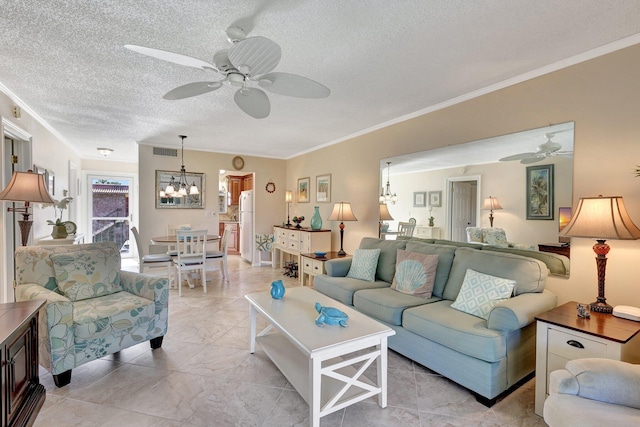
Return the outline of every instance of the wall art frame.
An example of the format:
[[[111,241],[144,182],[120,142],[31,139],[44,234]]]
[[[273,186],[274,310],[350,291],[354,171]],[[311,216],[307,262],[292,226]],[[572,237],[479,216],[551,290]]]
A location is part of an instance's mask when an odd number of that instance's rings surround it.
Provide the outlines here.
[[[442,205],[442,191],[429,191],[428,194],[428,206],[431,207],[441,207]]]
[[[421,192],[414,192],[413,195],[413,207],[426,207],[427,203],[427,193],[428,192],[425,191]]]
[[[297,189],[298,203],[310,203],[310,177],[298,178]]]
[[[331,203],[331,174],[325,174],[316,176],[316,202],[321,203]]]
[[[548,164],[546,165],[530,166],[526,168],[526,220],[554,220],[554,164]]]

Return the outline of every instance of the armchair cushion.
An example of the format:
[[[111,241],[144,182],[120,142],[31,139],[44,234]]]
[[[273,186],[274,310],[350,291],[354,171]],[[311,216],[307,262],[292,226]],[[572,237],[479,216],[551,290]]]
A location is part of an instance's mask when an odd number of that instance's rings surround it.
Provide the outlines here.
[[[506,247],[508,244],[506,236],[504,229],[498,228],[482,228],[483,241],[484,243],[501,247]]]
[[[120,255],[115,247],[103,247],[89,250],[55,254],[51,254],[50,258],[53,263],[57,285],[60,291],[72,301],[76,301],[103,296],[122,291],[120,284]]]

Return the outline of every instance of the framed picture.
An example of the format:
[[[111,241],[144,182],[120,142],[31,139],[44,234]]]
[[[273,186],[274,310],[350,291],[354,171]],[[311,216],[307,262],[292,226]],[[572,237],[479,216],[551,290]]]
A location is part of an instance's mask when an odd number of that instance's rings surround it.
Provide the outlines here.
[[[323,203],[331,203],[331,174],[326,174],[324,175],[320,175],[316,177],[316,202]]]
[[[554,164],[548,164],[550,165],[532,166],[526,168],[526,220],[554,220]]]
[[[431,207],[441,207],[442,203],[442,191],[429,191],[428,194],[428,205]]]
[[[414,192],[413,195],[413,207],[426,207],[427,192]]]
[[[160,191],[165,189],[170,181],[178,182],[180,175],[180,171],[174,171],[156,170],[156,183],[155,187],[156,207],[158,209],[204,209],[205,181],[205,174],[188,172],[185,175],[188,183],[195,183],[199,190],[199,194],[189,195],[182,197],[163,197],[164,191],[161,195]]]
[[[310,202],[310,177],[307,177],[298,179],[298,203],[306,203]]]

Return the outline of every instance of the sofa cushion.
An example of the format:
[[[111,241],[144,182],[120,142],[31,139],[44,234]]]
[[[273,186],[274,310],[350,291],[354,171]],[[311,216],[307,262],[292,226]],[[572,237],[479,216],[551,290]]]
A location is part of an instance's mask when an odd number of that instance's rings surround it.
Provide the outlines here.
[[[549,272],[545,264],[536,259],[512,254],[464,248],[457,248],[449,277],[443,293],[443,298],[452,301],[456,299],[462,285],[466,272],[469,268],[482,273],[516,281],[514,295],[531,292],[543,292]]]
[[[376,271],[376,280],[382,280],[390,284],[392,282],[395,272],[397,249],[405,249],[407,242],[405,241],[391,240],[384,240],[366,237],[361,240],[360,247],[362,249],[374,249],[378,248],[381,250]]]
[[[434,286],[432,293],[435,296],[442,298],[445,285],[448,280],[456,249],[456,246],[450,245],[428,244],[417,241],[407,242],[407,251],[429,254],[438,255],[439,259],[436,271]]]
[[[409,331],[466,355],[489,362],[496,362],[506,358],[507,342],[507,335],[499,331],[488,329],[486,320],[462,312],[450,307],[451,301],[445,300],[406,309],[403,314],[402,326]]]
[[[454,241],[442,239],[436,239],[434,243],[436,244],[443,245],[447,245],[457,247],[461,247],[477,249],[482,249],[484,245],[485,244],[479,243],[471,243]]]
[[[95,248],[87,250],[50,255],[54,268],[57,285],[61,292],[72,301],[77,301],[111,294],[122,290],[120,283],[120,253],[114,246],[105,248]]]
[[[356,249],[353,256],[347,277],[372,282],[375,280],[375,275],[380,253],[380,248],[376,249]]]
[[[424,298],[430,298],[432,294],[438,262],[438,255],[430,255],[398,249],[395,275],[392,284],[391,288],[400,292]]]
[[[328,296],[349,306],[353,306],[353,296],[354,292],[364,289],[386,288],[391,286],[389,282],[378,280],[373,282],[369,282],[357,279],[346,277],[336,277],[325,275],[320,275],[314,277],[314,289]]]
[[[75,332],[75,341],[80,342],[92,339],[101,338],[108,335],[117,335],[137,325],[148,323],[153,319],[155,311],[155,302],[124,291],[120,291],[109,295],[78,301],[73,304],[73,316]]]
[[[511,297],[516,280],[505,279],[477,272],[468,268],[462,286],[458,295],[451,307],[461,311],[487,320],[489,313],[494,306],[500,302]]]
[[[390,288],[384,288],[380,289],[372,289],[360,290],[356,292],[353,297],[353,305],[359,311],[371,317],[385,322],[392,325],[402,325],[402,315],[405,309],[432,302],[438,301],[441,299],[436,297],[428,298],[424,298],[398,292]]]

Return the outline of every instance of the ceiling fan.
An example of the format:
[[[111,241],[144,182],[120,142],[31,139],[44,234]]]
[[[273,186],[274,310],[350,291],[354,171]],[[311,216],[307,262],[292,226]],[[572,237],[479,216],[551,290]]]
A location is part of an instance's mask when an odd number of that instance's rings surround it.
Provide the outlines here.
[[[562,148],[562,144],[550,140],[556,133],[546,133],[545,136],[548,140],[546,142],[538,146],[538,150],[535,152],[527,152],[500,158],[499,161],[509,161],[520,160],[520,164],[532,164],[543,160],[552,156],[573,157],[573,151],[558,151]]]
[[[331,93],[329,89],[320,83],[299,75],[281,72],[271,72],[279,63],[281,56],[281,49],[279,45],[268,38],[260,36],[248,37],[246,32],[241,27],[233,25],[226,30],[228,40],[234,45],[229,49],[223,49],[214,54],[212,64],[197,58],[158,49],[135,45],[124,45],[125,48],[138,53],[181,65],[208,71],[213,71],[221,75],[221,80],[194,82],[180,86],[166,93],[163,98],[169,100],[177,100],[212,92],[222,87],[225,82],[240,88],[234,94],[234,101],[243,112],[257,119],[266,118],[270,113],[270,102],[266,92],[248,84],[253,81],[262,88],[270,92],[287,96],[316,99],[328,97]]]

